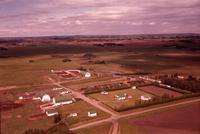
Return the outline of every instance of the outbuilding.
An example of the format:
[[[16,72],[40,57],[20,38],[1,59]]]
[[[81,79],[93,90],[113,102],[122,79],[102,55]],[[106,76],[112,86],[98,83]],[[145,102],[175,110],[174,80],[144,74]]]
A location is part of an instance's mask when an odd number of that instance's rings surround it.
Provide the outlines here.
[[[151,100],[151,97],[148,95],[142,95],[140,98],[141,100],[146,101]]]
[[[91,73],[87,72],[85,74],[85,78],[87,78],[91,77]]]
[[[73,103],[75,100],[75,98],[71,95],[67,94],[69,95],[63,95],[54,97],[53,100],[53,104],[56,106],[60,105],[69,104]]]
[[[93,117],[97,116],[97,112],[93,111],[89,111],[88,113],[88,117]]]
[[[68,117],[77,117],[78,115],[78,113],[74,112],[76,113],[70,113]]]
[[[115,99],[120,100],[125,100],[127,96],[127,94],[125,93],[123,94],[121,94],[115,95]]]
[[[46,113],[47,116],[53,116],[58,114],[58,112],[54,109],[47,109],[45,113]]]
[[[44,102],[50,102],[51,101],[51,97],[47,94],[45,94],[41,97],[41,101]]]

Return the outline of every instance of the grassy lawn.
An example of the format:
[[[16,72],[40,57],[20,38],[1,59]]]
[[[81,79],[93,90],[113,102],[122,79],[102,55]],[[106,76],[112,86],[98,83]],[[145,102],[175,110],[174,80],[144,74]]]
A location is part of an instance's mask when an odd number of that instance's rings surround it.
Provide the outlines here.
[[[134,105],[136,100],[139,100],[141,95],[148,95],[152,97],[153,97],[153,96],[147,93],[137,89],[123,89],[125,90],[110,91],[108,95],[103,95],[99,93],[91,94],[89,96],[102,102],[107,105],[113,109],[118,109],[130,107]],[[124,94],[125,92],[128,96],[132,96],[132,98],[127,98],[124,100],[120,100],[120,101],[115,99],[115,95],[122,94]]]
[[[86,102],[81,100],[78,101],[72,104],[61,106],[63,107],[58,108],[58,110],[61,114],[62,112],[63,117],[65,117],[67,122],[69,125],[70,126],[76,126],[83,123],[84,124],[86,122],[90,122],[102,119],[108,118],[110,115],[100,110],[95,107],[94,107]],[[87,112],[90,112],[88,111],[93,111],[97,112],[97,116],[95,117],[88,117]],[[68,114],[73,113],[75,112],[79,114],[78,115],[77,117],[67,117]]]
[[[196,102],[191,104],[186,104],[174,107],[166,108],[168,109],[163,109],[156,111],[152,111],[144,114],[133,116],[127,117],[129,118],[124,118],[119,120],[120,124],[120,129],[121,133],[126,134],[132,134],[137,133],[135,134],[155,133],[161,133],[165,134],[172,133],[198,133],[199,131],[199,124],[200,120],[196,117],[197,113],[199,113],[200,109],[199,110],[200,102]],[[192,114],[187,114],[190,113]]]
[[[112,77],[111,76],[101,77],[94,77],[96,76],[89,78],[85,79],[81,79],[72,81],[66,82],[61,85],[66,86],[71,86],[69,87],[74,88],[87,87],[87,86],[92,84],[96,82],[100,82],[103,81],[101,82],[106,81],[112,79]]]
[[[109,134],[110,129],[112,125],[111,123],[103,123],[105,124],[101,124],[97,126],[94,126],[78,130],[74,131],[75,134]]]
[[[129,123],[127,119],[120,119],[119,122],[119,129],[121,134],[144,134],[138,127]]]
[[[44,76],[48,75],[49,74],[51,69],[64,69],[64,68],[68,69],[72,69],[77,67],[78,65],[78,63],[71,61],[73,62],[62,62],[62,58],[53,57],[53,58],[49,56],[37,56],[35,57],[15,58],[4,59],[0,61],[0,86],[22,85],[25,85],[40,84],[44,82],[45,82]],[[31,62],[30,64],[29,60],[34,60],[34,62]]]
[[[35,114],[39,112],[39,107],[32,102],[28,102],[23,106],[12,110],[1,112],[1,134],[21,134],[26,130],[30,128],[35,128],[46,129],[54,125],[53,120],[53,118],[49,118],[45,117],[43,119],[33,120],[29,120],[30,115]]]

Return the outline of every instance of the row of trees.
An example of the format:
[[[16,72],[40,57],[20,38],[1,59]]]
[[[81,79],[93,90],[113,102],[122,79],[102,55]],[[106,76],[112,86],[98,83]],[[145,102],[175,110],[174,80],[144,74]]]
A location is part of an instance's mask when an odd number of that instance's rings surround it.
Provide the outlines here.
[[[85,94],[95,93],[103,91],[108,91],[117,90],[129,88],[131,86],[129,84],[119,83],[115,83],[113,84],[103,85],[91,87],[89,88],[85,88],[81,89],[83,90]]]
[[[173,87],[179,88],[185,90],[187,90],[193,92],[200,92],[200,82],[195,80],[191,80],[192,79],[194,78],[190,78],[190,80],[185,80],[181,79],[173,78],[162,78],[161,80],[163,84],[169,85]]]
[[[135,108],[144,107],[153,105],[158,104],[165,103],[173,100],[177,98],[174,98],[174,96],[170,96],[169,94],[164,94],[160,97],[154,97],[150,100],[147,101],[146,99],[146,101],[138,99],[139,100],[136,100],[135,104],[129,107],[126,106],[128,105],[116,106],[114,109],[114,110],[120,112],[129,110]]]
[[[52,127],[46,130],[40,129],[30,129],[26,130],[23,134],[73,134],[66,125],[67,124],[61,123],[59,123],[59,124]]]
[[[62,119],[63,119],[62,114],[60,113],[54,116],[54,120],[53,120],[55,124],[56,125],[46,130],[40,129],[30,129],[26,130],[23,134],[73,134],[69,129],[67,124],[66,126],[66,122],[65,124]]]

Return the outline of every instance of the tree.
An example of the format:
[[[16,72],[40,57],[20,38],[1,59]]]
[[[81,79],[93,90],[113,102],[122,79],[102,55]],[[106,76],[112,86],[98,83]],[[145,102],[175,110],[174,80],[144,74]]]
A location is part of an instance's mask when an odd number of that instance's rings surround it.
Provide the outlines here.
[[[54,116],[54,123],[59,123],[62,119],[62,115],[60,113]]]
[[[67,125],[63,123],[61,123],[57,125],[52,127],[47,130],[46,134],[73,134],[69,129]]]
[[[71,62],[71,59],[63,59],[62,62]]]

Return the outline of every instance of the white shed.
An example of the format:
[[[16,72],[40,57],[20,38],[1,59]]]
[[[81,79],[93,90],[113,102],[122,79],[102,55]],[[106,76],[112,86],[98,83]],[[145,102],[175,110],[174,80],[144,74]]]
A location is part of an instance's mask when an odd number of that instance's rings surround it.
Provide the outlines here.
[[[146,101],[151,100],[151,97],[147,95],[144,95],[140,97],[141,100]]]
[[[91,77],[91,73],[87,72],[85,74],[85,78],[87,78]]]
[[[88,117],[93,117],[97,116],[97,112],[91,111],[89,112],[88,113]]]

